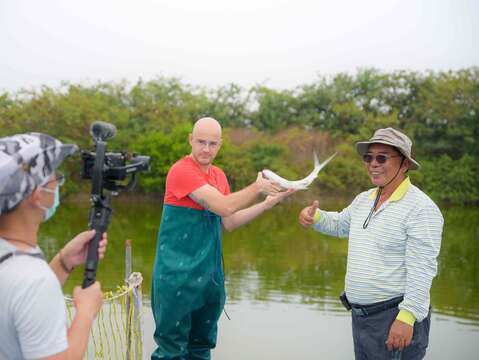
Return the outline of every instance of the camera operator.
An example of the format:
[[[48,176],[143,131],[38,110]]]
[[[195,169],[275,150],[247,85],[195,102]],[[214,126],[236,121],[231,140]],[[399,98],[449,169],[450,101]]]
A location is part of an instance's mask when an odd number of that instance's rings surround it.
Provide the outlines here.
[[[74,267],[85,262],[88,244],[95,235],[95,230],[86,231],[79,234],[63,247],[48,265],[38,245],[38,232],[40,224],[53,216],[59,204],[59,188],[65,179],[57,172],[57,168],[65,158],[76,151],[76,145],[64,144],[50,136],[38,133],[29,133],[0,138],[0,340],[0,359],[79,359],[84,357],[91,326],[102,304],[102,294],[98,281],[86,289],[74,288],[73,299],[76,310],[71,326],[67,328],[66,308],[61,287]],[[103,258],[106,249],[107,237],[104,233],[98,247],[98,257]]]

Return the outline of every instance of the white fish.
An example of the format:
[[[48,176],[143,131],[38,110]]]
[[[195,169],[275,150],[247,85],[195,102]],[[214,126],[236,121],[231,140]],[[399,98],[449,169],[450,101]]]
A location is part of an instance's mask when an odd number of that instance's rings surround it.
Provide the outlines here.
[[[303,190],[307,189],[310,184],[314,181],[318,174],[337,154],[335,153],[327,159],[320,164],[316,153],[314,153],[314,168],[312,172],[306,177],[300,180],[294,181],[287,180],[278,175],[270,170],[263,170],[262,173],[264,177],[277,183],[284,189],[288,189]]]

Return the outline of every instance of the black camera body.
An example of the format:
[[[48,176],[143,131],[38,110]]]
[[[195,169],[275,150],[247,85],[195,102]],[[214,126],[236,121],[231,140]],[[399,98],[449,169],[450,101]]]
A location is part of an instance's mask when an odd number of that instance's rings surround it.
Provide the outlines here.
[[[82,161],[81,178],[91,180],[91,206],[89,214],[89,228],[96,230],[95,235],[89,244],[84,274],[83,289],[94,283],[96,279],[96,273],[98,262],[98,246],[101,239],[109,224],[112,211],[110,204],[112,195],[116,195],[122,190],[131,190],[136,183],[138,172],[149,170],[149,163],[150,157],[141,155],[133,154],[131,156],[126,152],[106,152],[107,144],[106,140],[114,136],[116,132],[116,128],[112,125],[101,121],[98,121],[92,124],[90,131],[95,143],[95,151],[82,151],[81,155]],[[126,184],[120,181],[129,180]],[[104,190],[110,190],[105,195]]]
[[[104,156],[103,183],[103,187],[108,190],[116,192],[123,189],[130,190],[132,189],[136,181],[136,173],[142,171],[148,171],[150,157],[142,155],[134,154],[129,155],[127,152],[107,152]],[[81,175],[82,179],[93,180],[93,170],[97,156],[96,152],[88,151],[82,151],[81,155],[82,161],[82,168]],[[128,176],[132,176],[130,182],[126,185],[119,184],[118,181],[124,181]]]
[[[92,179],[92,172],[95,162],[96,156],[96,152],[88,151],[82,151],[81,155],[83,164],[82,171],[82,179]],[[111,168],[120,167],[124,167],[126,164],[126,158],[125,153],[110,153],[105,153],[105,164],[108,168],[107,172],[109,173]],[[124,180],[124,177],[114,176],[112,180]],[[105,174],[107,179],[113,176],[110,174]]]

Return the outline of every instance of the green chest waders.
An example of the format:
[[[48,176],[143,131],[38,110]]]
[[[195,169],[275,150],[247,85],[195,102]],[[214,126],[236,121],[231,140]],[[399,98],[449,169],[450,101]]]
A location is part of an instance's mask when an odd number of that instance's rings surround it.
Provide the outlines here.
[[[223,309],[225,301],[224,276],[222,269],[221,242],[221,217],[208,211],[168,205],[164,205],[157,245],[152,283],[151,304],[156,326],[154,337],[158,347],[152,355],[151,359],[210,359],[210,350],[216,346],[217,322]]]

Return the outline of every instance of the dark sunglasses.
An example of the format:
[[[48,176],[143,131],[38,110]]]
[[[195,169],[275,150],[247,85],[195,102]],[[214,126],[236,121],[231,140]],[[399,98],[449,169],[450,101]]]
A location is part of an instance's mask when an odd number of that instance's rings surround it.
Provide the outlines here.
[[[370,163],[375,159],[377,163],[382,164],[386,163],[387,160],[394,157],[399,157],[399,155],[395,155],[377,154],[379,155],[364,154],[363,157],[363,161],[366,163]]]

